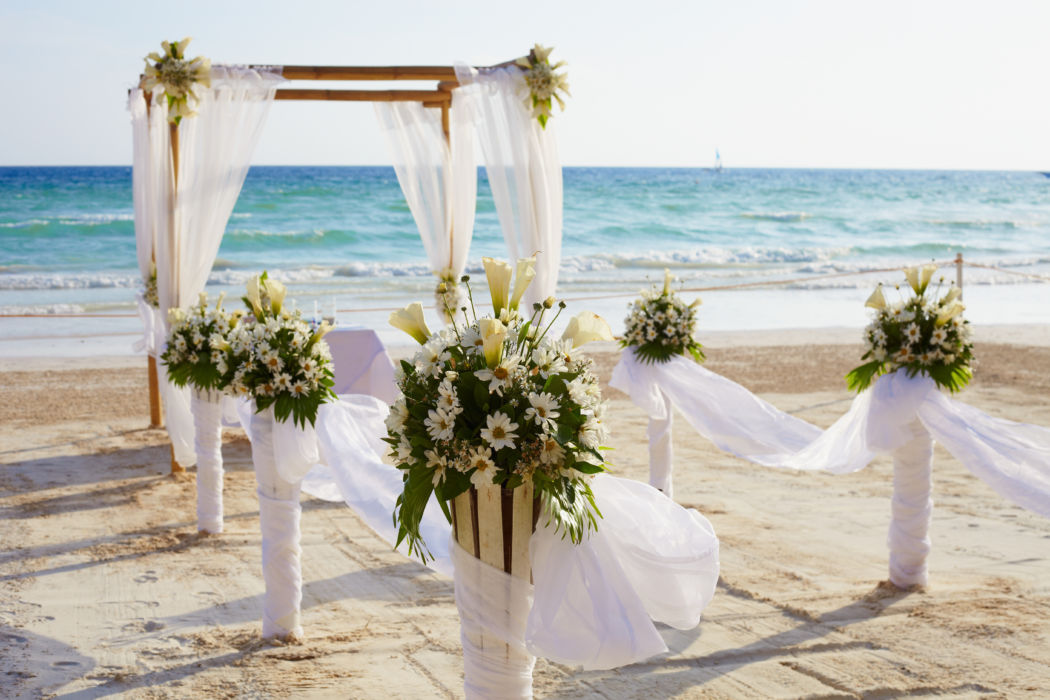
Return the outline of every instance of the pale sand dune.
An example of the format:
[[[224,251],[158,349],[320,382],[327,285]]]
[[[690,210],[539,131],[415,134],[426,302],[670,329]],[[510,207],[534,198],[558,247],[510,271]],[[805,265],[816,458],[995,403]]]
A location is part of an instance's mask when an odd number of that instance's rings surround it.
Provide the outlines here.
[[[257,510],[248,444],[237,430],[226,433],[226,533],[201,539],[195,529],[193,471],[180,480],[168,476],[166,435],[146,425],[145,361],[122,360],[4,362],[0,369],[0,697],[318,697],[397,698],[462,697],[462,665],[451,583],[393,552],[342,506],[306,499],[303,513],[304,643],[290,647],[259,642],[262,585]],[[888,698],[907,694],[952,697],[1047,697],[1050,687],[1050,522],[1005,502],[938,448],[929,591],[903,593],[885,587],[891,468],[887,458],[854,475],[794,474],[756,467],[718,452],[679,419],[676,424],[676,496],[710,517],[722,541],[722,583],[699,628],[685,632],[663,629],[670,654],[610,672],[579,672],[540,659],[535,672],[536,696],[554,698]],[[842,377],[857,357],[856,343],[811,332],[789,341],[773,334],[709,340],[708,366],[808,420],[825,426],[848,408]],[[961,398],[995,415],[1050,426],[1050,349],[1037,328],[1022,336],[1031,346],[978,343],[980,364],[974,385]],[[646,479],[645,418],[618,392],[610,391],[615,468],[623,476]],[[607,346],[594,355],[606,380],[617,354]]]

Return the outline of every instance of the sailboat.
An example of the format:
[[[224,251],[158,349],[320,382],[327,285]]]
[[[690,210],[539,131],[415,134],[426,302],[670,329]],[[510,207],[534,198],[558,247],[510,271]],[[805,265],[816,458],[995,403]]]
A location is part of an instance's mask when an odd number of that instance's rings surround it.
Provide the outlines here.
[[[719,151],[716,148],[716,156],[715,161],[713,167],[702,169],[706,172],[721,173],[723,169],[721,158]]]

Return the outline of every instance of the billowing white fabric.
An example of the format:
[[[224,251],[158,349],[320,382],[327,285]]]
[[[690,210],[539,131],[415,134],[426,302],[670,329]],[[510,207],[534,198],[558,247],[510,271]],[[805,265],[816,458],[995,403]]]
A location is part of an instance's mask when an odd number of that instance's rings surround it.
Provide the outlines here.
[[[333,388],[336,394],[363,394],[378,397],[390,405],[397,399],[398,391],[394,376],[394,366],[378,334],[370,328],[359,327],[355,328],[336,328],[324,336],[331,352],[335,384]]]
[[[156,239],[160,308],[185,307],[194,302],[205,285],[227,224],[248,171],[251,157],[263,128],[278,85],[284,80],[279,74],[229,66],[212,66],[211,87],[195,90],[200,97],[197,116],[182,119],[179,126],[179,168],[174,216],[174,229]],[[151,112],[167,117],[167,105],[156,90]]]
[[[463,100],[454,93],[449,113],[450,135],[447,143],[442,126],[440,109],[428,108],[417,102],[401,102],[375,103],[375,109],[393,153],[393,163],[397,177],[419,231],[432,271],[438,273],[449,267],[457,280],[465,268],[473,231],[476,198],[477,176],[469,109],[464,109]]]
[[[265,587],[262,634],[264,638],[284,637],[290,634],[301,637],[300,610],[302,591],[300,532],[301,508],[299,502],[299,484],[286,481],[279,475],[275,459],[272,408],[259,413],[251,413],[250,428],[253,463],[258,486],[260,525],[262,536],[262,562]]]
[[[394,505],[403,488],[402,471],[382,462],[381,457],[389,448],[380,438],[385,435],[384,421],[389,412],[388,403],[374,397],[361,395],[344,395],[336,402],[321,404],[317,423],[317,435],[320,443],[321,461],[303,479],[302,488],[306,493],[328,501],[343,501],[374,531],[392,545],[396,542],[397,530],[392,519]],[[427,507],[421,525],[421,532],[435,560],[430,566],[441,573],[451,575],[450,553],[447,547],[449,525],[437,503],[432,501]],[[407,546],[403,543],[398,550],[407,555]]]
[[[214,391],[191,390],[191,411],[194,419],[195,451],[197,462],[197,479],[196,477],[198,530],[215,534],[223,532],[223,463],[221,450],[222,442],[222,394]]]
[[[158,388],[165,412],[165,426],[168,432],[176,462],[183,467],[189,467],[196,464],[196,451],[194,445],[194,420],[190,405],[190,391],[188,387],[177,387],[167,380],[164,366],[160,365],[158,371],[159,377]]]
[[[448,545],[454,568],[454,592],[461,623],[461,641],[463,649],[465,697],[469,700],[489,700],[495,698],[532,699],[532,673],[536,658],[526,649],[525,632],[532,605],[532,587],[527,580],[511,576],[477,559],[451,539]]]
[[[166,331],[166,309],[189,306],[204,288],[228,220],[248,170],[251,156],[281,78],[279,73],[261,72],[245,68],[212,66],[211,87],[196,89],[200,99],[197,116],[184,118],[179,125],[179,157],[178,192],[173,194],[173,173],[167,103],[159,86],[149,96],[133,90],[128,104],[132,114],[134,155],[133,194],[135,201],[137,256],[144,279],[149,275],[149,259],[156,259],[159,306]],[[166,424],[179,463],[187,467],[195,462],[180,459],[178,444],[192,444],[192,433],[179,432],[186,426],[193,427],[187,402],[165,402]],[[146,98],[150,99],[148,138],[142,136]],[[162,391],[162,398],[173,394]]]
[[[136,300],[138,315],[143,324],[143,337],[133,344],[133,349],[137,352],[144,352],[150,356],[157,357],[162,353],[166,343],[166,333],[164,321],[158,309],[147,303],[141,293],[136,293]]]
[[[893,452],[894,466],[892,508],[892,517],[888,537],[890,556],[890,581],[901,588],[917,585],[925,586],[928,582],[927,558],[931,548],[929,533],[933,504],[931,493],[932,481],[933,442],[929,434],[918,420],[914,420],[910,426],[914,436],[911,440]]]
[[[622,354],[612,374],[609,385],[624,392],[653,419],[666,420],[672,404],[696,430],[722,450],[759,464],[774,466],[786,461],[821,435],[819,428],[783,412],[736,383],[710,371],[693,361],[681,356],[674,356],[666,363],[646,363],[638,359],[632,348]]]
[[[480,141],[490,186],[510,258],[515,259],[536,254],[536,277],[524,295],[525,309],[555,293],[561,257],[563,189],[562,174],[555,136],[555,119],[548,121],[546,128],[542,128],[525,103],[528,93],[522,70],[515,66],[479,70],[458,63],[455,74],[462,86],[455,91],[470,108]]]
[[[673,498],[673,445],[672,438],[673,416],[674,406],[665,394],[662,398],[664,403],[663,417],[659,418],[650,417],[647,428],[647,437],[649,445],[649,484],[671,498]]]
[[[649,485],[599,474],[591,483],[602,516],[598,530],[578,546],[544,525],[544,517],[530,543],[535,591],[525,626],[509,622],[499,638],[518,648],[524,643],[531,654],[586,668],[608,668],[636,662],[666,650],[652,620],[685,629],[694,626],[713,595],[718,576],[718,541],[709,523],[698,513],[681,507]],[[386,406],[375,398],[356,396],[321,406],[317,426],[323,461],[304,481],[304,491],[336,500],[337,494],[381,536],[393,544],[397,535],[390,516],[403,485],[400,470],[383,463]],[[429,565],[442,572],[459,559],[458,547],[448,547],[450,527],[435,503],[429,505],[420,529],[436,561]],[[502,593],[494,599],[469,597],[467,619],[486,620],[486,625],[503,625],[508,600]],[[468,588],[492,587],[475,579],[497,579],[496,590],[522,590],[522,582],[475,560],[470,562]],[[480,677],[488,677],[484,660],[477,660]],[[515,675],[525,668],[524,663],[513,665]],[[458,584],[465,570],[454,573]],[[457,592],[457,601],[470,594]]]

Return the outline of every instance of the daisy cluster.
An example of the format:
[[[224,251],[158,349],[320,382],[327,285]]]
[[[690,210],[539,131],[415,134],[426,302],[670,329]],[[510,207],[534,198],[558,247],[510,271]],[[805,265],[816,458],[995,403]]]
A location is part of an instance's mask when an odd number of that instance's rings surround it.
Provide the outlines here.
[[[157,282],[157,271],[155,263],[151,263],[151,269],[149,277],[145,281],[142,293],[144,301],[151,306],[155,308],[159,308],[159,296]]]
[[[228,313],[222,308],[222,296],[214,308],[208,308],[206,294],[202,292],[197,305],[187,310],[176,308],[171,309],[168,314],[169,330],[166,348],[160,358],[166,367],[169,380],[177,386],[190,385],[201,390],[220,390],[225,387],[224,376],[228,370],[229,340],[244,313],[239,311]]]
[[[419,537],[418,524],[430,495],[435,493],[447,515],[449,501],[470,488],[497,484],[510,490],[531,481],[556,527],[563,527],[578,543],[587,529],[596,528],[598,514],[589,485],[589,477],[605,469],[600,447],[606,441],[605,408],[591,361],[580,356],[576,347],[590,339],[612,339],[606,324],[588,311],[571,320],[565,334],[558,340],[547,333],[564,306],[563,301],[549,321],[545,317],[557,305],[553,298],[534,306],[531,318],[522,318],[516,310],[522,293],[535,274],[532,258],[518,262],[516,292],[508,298],[510,267],[506,262],[484,259],[496,314],[453,325],[432,335],[426,326],[419,303],[391,315],[392,324],[407,331],[423,344],[411,361],[402,361],[397,376],[402,396],[394,403],[386,422],[394,462],[404,471],[405,489],[398,503],[399,540],[408,538],[409,546],[426,558],[425,545]]]
[[[886,302],[880,285],[865,304],[875,310],[873,319],[865,330],[866,352],[861,358],[868,361],[854,369],[846,376],[850,388],[860,391],[867,387],[877,375],[904,369],[911,376],[922,374],[929,376],[939,385],[954,392],[962,389],[971,379],[972,346],[969,322],[963,319],[959,288],[952,285],[943,297],[938,298],[937,291],[927,296],[930,281],[937,268],[934,264],[918,268],[907,268],[905,274],[914,295],[893,303]]]
[[[185,58],[185,50],[191,39],[185,38],[179,42],[162,42],[162,55],[152,51],[145,59],[146,64],[141,84],[142,90],[151,91],[158,86],[163,87],[169,108],[169,120],[177,125],[184,116],[193,116],[197,113],[190,107],[190,98],[196,103],[200,100],[195,91],[197,83],[210,88],[211,63],[209,59],[201,57],[190,59]]]
[[[258,413],[273,405],[275,418],[281,422],[291,416],[297,425],[314,424],[320,404],[334,397],[334,380],[330,350],[322,338],[331,329],[326,322],[314,331],[298,310],[290,311],[282,307],[286,289],[278,282],[268,279],[265,272],[248,282],[248,293],[244,300],[251,310],[250,322],[239,324],[230,335],[228,368],[224,378],[231,394],[253,399]]]
[[[565,109],[564,99],[560,93],[569,94],[567,75],[563,73],[556,73],[557,69],[565,66],[565,62],[550,63],[549,55],[553,49],[536,44],[528,56],[517,59],[515,64],[524,69],[523,76],[528,95],[525,101],[526,106],[532,110],[532,116],[536,117],[543,129],[552,114],[553,101],[557,101],[561,109]]]
[[[668,362],[672,356],[690,354],[698,363],[704,359],[701,345],[693,338],[696,322],[696,308],[701,303],[698,298],[688,305],[671,290],[672,274],[666,269],[664,285],[660,291],[655,288],[641,292],[641,297],[630,305],[628,315],[625,320],[625,332],[621,347],[634,347],[636,355],[645,362]]]

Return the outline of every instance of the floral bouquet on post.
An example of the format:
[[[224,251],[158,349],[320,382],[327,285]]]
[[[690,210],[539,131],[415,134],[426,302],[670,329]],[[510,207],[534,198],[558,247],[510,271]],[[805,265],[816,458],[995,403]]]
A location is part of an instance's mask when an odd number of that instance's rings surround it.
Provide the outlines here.
[[[641,299],[634,301],[625,320],[625,334],[620,347],[633,347],[638,358],[648,363],[669,361],[673,356],[689,354],[697,363],[705,360],[701,344],[693,338],[696,322],[696,309],[701,303],[699,298],[688,305],[671,290],[672,276],[669,270],[665,270],[665,278],[662,290],[658,291],[654,288],[642,292]]]
[[[608,433],[603,422],[604,406],[590,361],[577,355],[577,347],[593,339],[612,339],[607,323],[588,311],[573,317],[561,339],[551,338],[549,330],[566,305],[551,298],[534,306],[527,318],[519,313],[520,299],[535,275],[533,258],[518,260],[513,292],[511,286],[512,267],[506,262],[483,258],[494,310],[492,316],[477,317],[467,276],[463,276],[472,318],[432,334],[426,326],[419,302],[390,315],[391,324],[407,332],[423,346],[411,361],[401,361],[397,384],[404,395],[395,402],[387,420],[388,438],[397,467],[403,470],[404,488],[396,503],[394,520],[398,527],[398,545],[407,539],[409,553],[417,553],[425,562],[429,553],[418,529],[427,503],[433,493],[451,523],[450,502],[472,486],[495,484],[510,490],[531,481],[550,523],[579,543],[588,529],[596,529],[600,515],[589,484],[589,476],[605,470],[601,449]]]
[[[160,359],[165,364],[169,380],[178,387],[189,385],[201,391],[222,391],[226,386],[225,376],[228,372],[229,336],[243,316],[243,311],[226,312],[222,307],[224,295],[220,296],[214,309],[208,309],[206,293],[202,292],[197,305],[187,310],[176,308],[168,310],[169,332],[167,346]]]
[[[921,373],[930,377],[938,385],[954,393],[964,388],[972,377],[971,363],[973,358],[969,322],[962,318],[964,307],[960,300],[961,290],[953,284],[943,297],[938,298],[941,284],[927,297],[930,282],[937,269],[936,265],[907,268],[904,272],[914,296],[892,303],[887,303],[880,284],[866,302],[866,306],[875,309],[875,316],[864,332],[869,348],[861,358],[868,361],[850,371],[846,376],[849,388],[859,392],[870,386],[876,376],[902,369],[911,377]]]
[[[243,299],[251,312],[248,323],[239,324],[230,338],[230,357],[225,379],[235,395],[253,398],[259,413],[273,405],[275,419],[280,422],[290,418],[300,427],[315,423],[320,405],[334,397],[334,379],[329,348],[322,338],[332,328],[326,321],[313,331],[297,310],[290,311],[282,307],[287,288],[264,273],[247,282],[247,294]]]

